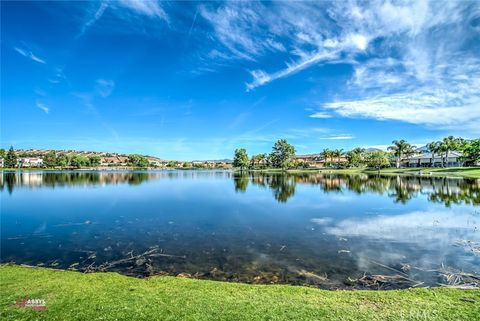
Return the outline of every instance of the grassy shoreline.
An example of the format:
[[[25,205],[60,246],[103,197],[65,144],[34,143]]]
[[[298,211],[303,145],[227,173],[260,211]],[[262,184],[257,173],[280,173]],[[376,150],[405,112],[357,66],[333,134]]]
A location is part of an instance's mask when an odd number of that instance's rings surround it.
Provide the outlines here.
[[[189,279],[165,276],[140,279],[123,276],[116,273],[98,273],[84,274],[79,272],[27,267],[15,265],[1,265],[0,273],[1,308],[0,319],[9,320],[473,320],[480,315],[480,290],[467,290],[442,288],[381,291],[329,291],[298,286],[280,285],[253,285]],[[12,306],[15,300],[24,298],[45,299],[48,311],[33,311],[29,308]]]
[[[289,170],[275,169],[274,168],[250,170],[244,171],[252,173],[290,173],[303,174],[314,173],[337,174],[370,174],[411,176],[434,177],[453,177],[480,178],[480,167],[453,167],[449,168],[386,168],[379,171],[371,169],[365,168],[331,169],[327,168],[293,169]],[[70,169],[48,168],[1,168],[0,171],[77,171],[81,172],[88,171],[133,171],[184,170],[198,170],[202,171],[221,170],[233,170],[231,169],[209,168],[211,169],[195,168],[141,168],[112,167],[108,168],[88,168]]]
[[[393,175],[413,176],[434,177],[457,177],[476,178],[480,178],[480,167],[453,167],[449,168],[399,168],[401,169],[393,168],[386,168],[379,171],[373,169],[363,168],[335,169],[294,169],[285,171],[280,169],[269,169],[253,170],[249,172],[268,173],[282,173],[282,172],[303,174],[301,173],[315,173],[338,174],[359,174],[363,173],[368,174]]]

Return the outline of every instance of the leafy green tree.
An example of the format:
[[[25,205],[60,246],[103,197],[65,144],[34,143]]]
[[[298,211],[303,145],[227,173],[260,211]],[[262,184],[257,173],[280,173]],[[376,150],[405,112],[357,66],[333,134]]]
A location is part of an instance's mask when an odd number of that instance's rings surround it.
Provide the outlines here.
[[[432,153],[431,163],[431,167],[433,167],[435,163],[435,154],[439,154],[442,150],[441,142],[437,141],[430,142],[430,143],[426,145],[431,154]]]
[[[145,156],[137,154],[130,154],[128,157],[128,163],[130,166],[144,168],[149,166],[149,162],[147,158]]]
[[[169,161],[166,166],[166,167],[173,168],[177,168],[179,166],[179,162],[177,161]]]
[[[5,149],[1,148],[0,151],[0,158],[5,158],[6,153]]]
[[[464,145],[462,149],[463,154],[461,158],[471,165],[474,165],[478,162],[480,162],[480,139],[476,139],[469,142]]]
[[[95,167],[100,165],[101,161],[101,157],[94,155],[95,156],[90,156],[88,157],[89,163],[90,166]]]
[[[68,167],[70,164],[70,158],[68,156],[64,155],[58,155],[56,161],[56,166],[64,167]]]
[[[403,139],[401,140],[396,140],[392,141],[393,145],[388,147],[388,150],[392,151],[393,153],[396,158],[396,168],[399,168],[401,160],[404,156],[409,155],[413,153],[413,146],[404,140]]]
[[[234,156],[233,165],[234,167],[239,168],[240,168],[242,172],[244,169],[245,168],[249,166],[249,158],[245,148],[239,148],[241,149],[236,149],[235,152]]]
[[[346,157],[347,161],[349,167],[359,167],[365,164],[364,156],[365,150],[362,148],[356,148],[346,153]]]
[[[57,164],[57,156],[55,151],[49,151],[43,158],[43,163],[45,167],[50,168],[55,167]]]
[[[89,161],[88,158],[80,155],[73,155],[70,159],[70,165],[73,167],[78,168],[89,165]]]
[[[273,167],[278,168],[286,169],[292,166],[295,158],[295,148],[284,139],[279,139],[274,145],[271,152],[270,157],[271,162]]]
[[[17,157],[13,148],[13,146],[11,146],[6,155],[4,163],[4,166],[8,168],[13,168],[17,166]]]
[[[382,168],[387,167],[390,165],[390,161],[386,152],[380,151],[375,151],[366,154],[365,159],[366,163],[368,167],[373,168],[379,170]]]

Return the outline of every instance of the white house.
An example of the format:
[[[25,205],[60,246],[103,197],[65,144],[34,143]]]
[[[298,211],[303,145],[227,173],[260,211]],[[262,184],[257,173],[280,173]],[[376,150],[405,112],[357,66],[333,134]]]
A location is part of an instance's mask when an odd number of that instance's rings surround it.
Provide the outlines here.
[[[17,163],[18,166],[21,167],[42,167],[43,165],[43,159],[41,158],[29,157],[26,157],[22,158],[18,158]]]
[[[445,157],[445,153],[437,154],[428,153],[424,153],[407,157],[402,160],[402,165],[406,167],[442,167],[442,158],[446,167],[454,167],[463,166],[464,161],[460,160],[462,153],[457,151],[450,151],[448,155],[448,161]]]

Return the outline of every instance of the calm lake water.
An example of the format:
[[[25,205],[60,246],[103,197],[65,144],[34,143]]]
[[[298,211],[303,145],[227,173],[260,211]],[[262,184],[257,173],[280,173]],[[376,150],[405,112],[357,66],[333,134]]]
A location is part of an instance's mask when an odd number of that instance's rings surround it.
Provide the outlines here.
[[[384,177],[361,175],[310,174],[306,175],[261,174],[238,176],[228,171],[68,172],[3,172],[1,176],[1,261],[85,271],[114,271],[133,276],[145,276],[159,274],[177,275],[181,273],[198,278],[259,283],[307,284],[324,288],[395,288],[413,286],[430,286],[453,281],[447,277],[463,272],[464,284],[480,275],[480,180],[455,178]],[[469,280],[466,273],[473,275]]]

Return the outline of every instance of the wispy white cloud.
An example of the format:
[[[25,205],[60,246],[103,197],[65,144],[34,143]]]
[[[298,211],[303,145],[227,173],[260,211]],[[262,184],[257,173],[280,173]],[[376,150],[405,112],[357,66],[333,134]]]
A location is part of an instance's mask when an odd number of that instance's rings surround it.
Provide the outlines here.
[[[28,58],[33,61],[38,62],[36,63],[46,64],[46,61],[40,58],[31,51],[29,50],[18,47],[14,47],[14,50],[23,56]]]
[[[58,84],[63,82],[67,82],[65,83],[69,84],[69,82],[64,72],[63,68],[59,67],[56,67],[53,72],[52,76],[48,78],[48,81],[52,84]]]
[[[318,118],[322,119],[331,118],[332,116],[332,115],[326,112],[316,112],[308,116],[311,118]]]
[[[117,3],[138,13],[145,15],[149,17],[157,17],[162,19],[168,21],[168,17],[166,13],[158,1],[154,0],[138,1],[140,0],[119,0]]]
[[[304,128],[291,128],[281,135],[278,136],[280,137],[284,137],[290,139],[294,139],[305,138],[320,135],[318,134],[322,134],[324,135],[332,132],[332,129],[324,127],[308,127]]]
[[[111,95],[113,91],[115,86],[115,82],[112,80],[98,79],[96,82],[96,92],[102,97],[107,97]]]
[[[456,128],[467,125],[472,125],[480,123],[480,100],[474,100],[471,104],[465,105],[455,106],[452,101],[438,101],[437,97],[431,96],[424,96],[417,93],[409,94],[386,95],[358,100],[331,102],[324,104],[323,107],[332,109],[342,116],[349,117],[360,117],[373,118],[381,120],[397,120],[417,124],[425,124],[433,127],[438,126],[442,126],[442,128]]]
[[[318,139],[325,140],[350,140],[355,138],[354,136],[350,135],[332,135],[334,136],[321,137]]]
[[[246,83],[246,90],[250,91],[314,66],[339,63],[350,64],[354,72],[347,83],[340,84],[334,101],[328,101],[321,105],[322,109],[328,109],[344,117],[364,117],[387,120],[394,120],[435,127],[454,128],[480,132],[475,124],[480,121],[480,58],[478,51],[480,44],[478,21],[480,17],[480,3],[465,1],[406,1],[402,2],[380,1],[364,2],[358,1],[338,2],[323,2],[227,3],[203,7],[201,14],[213,27],[212,37],[222,46],[214,49],[219,53],[215,59],[246,59],[259,67],[249,71],[253,79]],[[272,62],[280,60],[286,61],[284,67]],[[270,38],[280,45],[272,46],[269,42]],[[317,119],[326,115],[320,110]],[[270,59],[274,54],[275,60]]]
[[[82,36],[99,21],[107,11],[128,24],[128,28],[122,28],[117,24],[115,26],[109,25],[112,21],[118,23],[119,20],[112,20],[106,21],[103,27],[107,28],[111,31],[120,31],[137,32],[141,33],[145,32],[143,26],[145,23],[144,18],[148,19],[151,28],[154,19],[169,23],[169,17],[163,8],[161,1],[153,0],[148,0],[144,1],[138,0],[122,0],[112,1],[104,0],[100,2],[91,2],[86,8],[86,18],[83,22],[77,38]]]
[[[49,109],[44,103],[37,101],[36,104],[37,107],[47,114],[49,113]]]
[[[103,15],[105,11],[108,7],[108,2],[106,1],[102,1],[91,17],[84,23],[81,30],[79,35],[77,36],[79,37],[83,36],[87,30],[99,20]]]
[[[322,61],[326,61],[338,58],[339,51],[329,52],[323,51],[314,54],[303,59],[297,62],[292,64],[288,64],[286,68],[276,72],[269,74],[261,70],[257,70],[250,72],[254,79],[250,83],[246,83],[247,91],[253,90],[257,87],[264,85],[270,82],[278,79],[283,78],[300,71],[314,64],[318,63]]]

